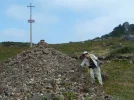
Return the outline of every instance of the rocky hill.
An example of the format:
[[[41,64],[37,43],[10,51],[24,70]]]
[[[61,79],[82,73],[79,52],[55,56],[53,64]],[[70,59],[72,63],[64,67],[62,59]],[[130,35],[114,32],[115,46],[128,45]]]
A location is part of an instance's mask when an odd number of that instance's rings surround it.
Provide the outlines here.
[[[110,100],[110,96],[107,96],[101,87],[98,86],[92,87],[89,84],[89,77],[87,73],[85,68],[80,68],[79,66],[79,62],[76,60],[66,55],[61,52],[54,49],[48,45],[43,41],[41,41],[34,49],[30,50],[23,51],[22,53],[18,54],[15,56],[0,64],[0,80],[1,78],[0,85],[0,100],[86,100],[86,98],[88,98],[94,100],[98,100],[96,99],[103,100]]]
[[[134,24],[129,24],[128,22],[124,22],[121,26],[121,24],[114,28],[113,31],[108,34],[102,36],[102,38],[113,37],[119,37],[126,36],[130,38],[133,38],[134,40]]]

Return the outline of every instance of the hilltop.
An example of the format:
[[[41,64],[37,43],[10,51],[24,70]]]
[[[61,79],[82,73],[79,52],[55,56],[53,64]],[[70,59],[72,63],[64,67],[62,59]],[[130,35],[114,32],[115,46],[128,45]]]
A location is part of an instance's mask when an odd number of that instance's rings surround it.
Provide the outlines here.
[[[12,57],[0,64],[0,80],[1,78],[0,85],[0,98],[6,100],[10,100],[14,99],[19,100],[49,100],[63,100],[69,98],[71,98],[67,100],[80,100],[83,98],[94,99],[94,100],[98,99],[103,100],[106,98],[108,98],[112,100],[111,96],[106,95],[102,88],[98,86],[92,87],[90,86],[88,76],[84,68],[79,67],[79,62],[75,59],[72,58],[53,48],[44,42],[42,40],[36,47],[30,50],[23,51],[23,52]]]
[[[109,77],[108,76],[108,80],[104,81],[104,91],[108,94],[112,95],[114,98],[118,98],[118,100],[133,100],[134,98],[134,73],[134,39],[132,38],[133,36],[133,24],[127,25],[130,24],[126,22],[127,26],[125,31],[124,27],[125,23],[122,25],[120,25],[114,29],[111,33],[108,34],[108,37],[103,36],[100,38],[96,38],[92,40],[88,40],[80,42],[74,42],[59,44],[48,44],[52,47],[56,50],[57,50],[63,53],[69,57],[70,59],[79,57],[84,50],[89,51],[89,52],[94,54],[100,58],[102,62],[102,72],[106,72]],[[30,50],[29,47],[30,46],[21,46],[23,47],[17,46],[3,46],[1,43],[0,46],[0,62],[2,62],[13,56],[17,55],[18,54],[23,52],[21,51]],[[84,72],[80,72],[84,74],[88,73],[87,72],[86,69]],[[81,61],[77,60],[77,64],[79,65]],[[113,34],[111,35],[109,37],[109,34]],[[75,68],[77,68],[76,65]]]
[[[134,68],[134,45],[133,46],[134,41],[133,40],[129,40],[129,41],[119,37],[120,38],[113,38],[101,39],[97,39],[81,42],[73,42],[61,44],[49,44],[54,48],[62,52],[70,57],[79,57],[83,51],[87,50],[89,52],[94,54],[101,58],[103,63],[101,66],[102,66],[102,72],[106,72],[107,73],[109,77],[107,78],[109,79],[104,82],[104,91],[108,94],[112,95],[115,98],[119,98],[119,100],[133,100],[134,93],[133,89],[134,91],[134,72],[133,74]],[[17,55],[19,53],[20,53],[25,50],[31,50],[27,47],[0,47],[1,51],[0,53],[1,53],[0,59],[3,58],[3,60],[7,60],[9,57]],[[78,66],[80,64],[79,60],[78,62]],[[85,74],[87,73],[85,70]]]
[[[134,35],[134,24],[129,24],[129,22],[125,22],[121,25],[120,23],[118,26],[113,29],[113,31],[108,34],[102,36],[101,38],[115,37],[118,37],[130,35]],[[134,38],[134,36],[131,37]]]
[[[110,94],[116,98],[119,98],[119,100],[133,100],[134,98],[134,77],[133,78],[134,74],[133,72],[134,70],[134,40],[129,40],[129,41],[121,37],[115,37],[111,38],[107,38],[90,40],[91,41],[78,42],[74,42],[63,44],[59,44],[51,45],[55,48],[73,57],[79,57],[84,50],[85,52],[85,50],[96,55],[100,58],[101,58],[101,61],[103,61],[102,68],[102,72],[106,72],[109,76],[109,78],[108,80],[104,82],[104,89],[106,93]]]

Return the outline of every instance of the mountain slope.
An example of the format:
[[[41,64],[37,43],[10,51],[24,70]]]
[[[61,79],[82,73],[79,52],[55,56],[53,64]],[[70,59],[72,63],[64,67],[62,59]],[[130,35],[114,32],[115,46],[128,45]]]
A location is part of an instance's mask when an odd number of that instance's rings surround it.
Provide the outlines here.
[[[61,100],[67,99],[70,100],[78,100],[84,98],[92,99],[94,100],[101,99],[99,100],[104,100],[105,96],[107,96],[101,87],[97,86],[93,87],[89,84],[89,77],[84,68],[79,67],[79,62],[75,59],[73,59],[65,54],[61,52],[56,50],[45,43],[39,43],[35,48],[21,52],[21,53],[14,56],[5,61],[1,64],[0,65],[0,77],[1,81],[0,82],[0,99],[5,100],[13,100],[11,99],[20,100],[40,100],[46,98],[48,99],[46,100],[54,100],[57,98]],[[110,96],[107,97],[110,98]]]
[[[124,22],[121,26],[121,24],[114,28],[113,31],[108,34],[102,36],[102,38],[113,37],[120,37],[124,35],[130,35],[128,34],[134,35],[134,24],[129,24],[128,22]]]
[[[110,56],[110,58],[103,60],[102,68],[102,72],[106,72],[109,76],[109,78],[108,80],[104,82],[104,89],[106,93],[110,94],[116,98],[119,98],[119,100],[133,100],[134,98],[134,72],[133,74],[134,70],[134,41],[126,41],[125,39],[121,38],[109,38],[105,39],[98,39],[90,41],[86,41],[83,43],[79,42],[75,43],[62,44],[58,44],[52,45],[53,47],[66,53],[71,56],[78,56],[82,54],[82,52],[86,50],[90,52],[91,53],[93,53],[102,58],[103,56],[104,58]],[[78,48],[80,49],[77,49]]]

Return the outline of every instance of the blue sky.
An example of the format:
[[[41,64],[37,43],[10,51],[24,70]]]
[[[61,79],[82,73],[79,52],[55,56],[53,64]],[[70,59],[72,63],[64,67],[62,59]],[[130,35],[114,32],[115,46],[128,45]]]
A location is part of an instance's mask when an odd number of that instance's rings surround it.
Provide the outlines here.
[[[114,27],[127,21],[131,24],[134,23],[134,15],[133,10],[134,8],[133,3],[134,5],[134,0],[3,0],[1,1],[0,12],[0,17],[1,15],[0,24],[1,22],[0,29],[0,42],[6,41],[25,42],[30,42],[29,23],[26,22],[29,18],[29,8],[26,7],[30,4],[30,2],[36,7],[34,8],[33,9],[33,19],[35,19],[35,23],[33,25],[33,42],[36,43],[43,39],[48,43],[66,43],[72,41],[82,41],[95,38],[103,35],[108,33],[112,31]]]

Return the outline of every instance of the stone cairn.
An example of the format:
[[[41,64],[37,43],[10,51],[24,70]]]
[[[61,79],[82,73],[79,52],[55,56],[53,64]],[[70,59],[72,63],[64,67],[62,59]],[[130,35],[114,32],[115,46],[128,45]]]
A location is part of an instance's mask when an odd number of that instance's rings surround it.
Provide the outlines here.
[[[12,57],[0,64],[0,100],[58,100],[55,98],[59,98],[59,100],[87,100],[84,98],[88,98],[92,100],[96,100],[96,99],[100,98],[100,100],[105,100],[106,97],[110,98],[110,96],[107,96],[102,89],[96,86],[97,87],[91,87],[89,83],[89,77],[87,73],[84,68],[80,68],[79,66],[79,62],[77,60],[70,57],[66,55],[61,52],[56,50],[48,45],[48,44],[43,41],[45,40],[41,40],[37,45],[36,47],[32,49],[24,51],[23,52]],[[67,99],[70,97],[72,99]],[[109,100],[111,99],[106,99]]]

